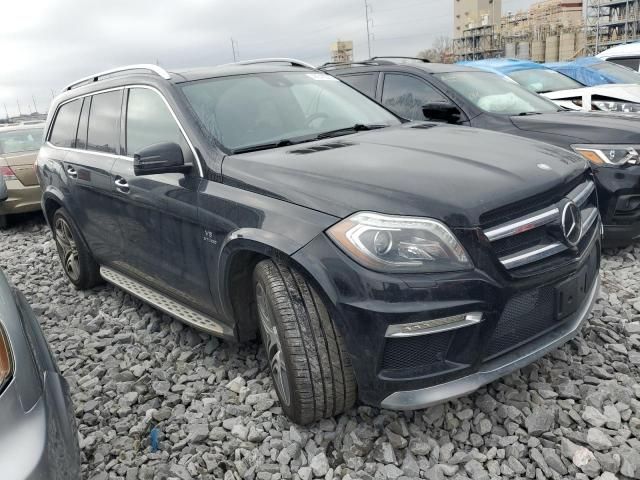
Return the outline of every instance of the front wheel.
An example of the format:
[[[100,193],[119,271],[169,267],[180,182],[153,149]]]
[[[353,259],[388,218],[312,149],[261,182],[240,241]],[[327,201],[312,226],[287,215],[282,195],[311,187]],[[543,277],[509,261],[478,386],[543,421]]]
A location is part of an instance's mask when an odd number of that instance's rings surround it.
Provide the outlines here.
[[[100,279],[99,268],[90,252],[72,221],[69,215],[64,208],[59,208],[55,213],[53,217],[53,232],[54,238],[63,269],[67,277],[77,289],[82,290],[91,288],[97,284]]]
[[[316,291],[299,272],[279,262],[265,259],[257,265],[254,271],[254,283],[258,317],[264,346],[268,357],[275,389],[284,412],[296,423],[307,424],[320,419],[336,415],[352,407],[356,399],[356,382],[350,360],[342,339],[330,317],[323,301]]]

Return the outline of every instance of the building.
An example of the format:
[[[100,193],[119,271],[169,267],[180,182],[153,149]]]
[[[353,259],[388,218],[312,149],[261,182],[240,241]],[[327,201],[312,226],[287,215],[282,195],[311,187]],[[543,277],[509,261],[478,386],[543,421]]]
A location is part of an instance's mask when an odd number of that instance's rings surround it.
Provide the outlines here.
[[[502,0],[454,0],[454,15],[453,38],[460,38],[465,30],[472,28],[494,25],[501,16],[502,4]]]
[[[640,40],[640,0],[620,0],[616,1],[604,0],[587,0],[586,39],[586,54],[594,55],[613,46],[634,41]]]
[[[332,44],[330,48],[331,58],[331,62],[346,62],[353,61],[353,41],[344,41],[338,40]]]
[[[511,12],[501,16],[495,24],[485,26],[468,25],[457,40],[454,40],[455,60],[472,60],[497,57],[503,57],[526,59],[542,62],[573,60],[576,56],[584,55],[585,38],[584,34],[583,5],[582,1],[544,0],[533,4],[527,11]],[[454,0],[456,6],[459,0]]]

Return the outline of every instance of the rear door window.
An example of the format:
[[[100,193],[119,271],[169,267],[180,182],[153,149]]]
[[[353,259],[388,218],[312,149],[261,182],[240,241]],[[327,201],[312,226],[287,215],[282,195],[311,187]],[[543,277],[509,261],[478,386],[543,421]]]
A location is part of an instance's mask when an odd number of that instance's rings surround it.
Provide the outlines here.
[[[108,153],[116,154],[120,154],[120,117],[122,98],[122,90],[117,90],[93,95],[89,115],[87,141],[87,149]]]
[[[174,142],[181,146],[186,159],[189,152],[188,144],[177,123],[164,101],[158,93],[152,90],[144,88],[133,88],[129,91],[126,120],[126,155],[132,156],[143,148],[159,143]]]
[[[424,120],[425,118],[422,112],[422,107],[428,103],[437,102],[446,102],[445,97],[424,80],[412,76],[401,74],[385,74],[384,79],[382,98],[382,104],[400,116],[407,119],[414,120]]]
[[[55,119],[49,140],[51,144],[60,147],[71,148],[75,148],[76,133],[82,102],[81,98],[64,104],[60,107]]]
[[[379,75],[376,71],[376,73],[358,74],[352,75],[348,75],[340,76],[340,79],[346,83],[372,98],[375,98],[377,81]]]

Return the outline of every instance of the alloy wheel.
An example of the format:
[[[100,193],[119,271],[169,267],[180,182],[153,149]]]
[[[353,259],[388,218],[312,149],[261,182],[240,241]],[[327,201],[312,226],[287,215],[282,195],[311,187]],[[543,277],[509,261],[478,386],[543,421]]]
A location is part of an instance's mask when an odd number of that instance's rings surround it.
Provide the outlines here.
[[[276,389],[280,395],[280,399],[284,404],[289,405],[291,400],[291,394],[289,385],[287,368],[284,359],[282,348],[273,314],[268,302],[266,292],[261,284],[257,282],[256,289],[256,297],[258,313],[265,347]]]
[[[69,225],[65,219],[61,218],[57,218],[55,222],[55,240],[65,273],[67,274],[72,281],[78,281],[80,276],[80,270],[78,249]]]

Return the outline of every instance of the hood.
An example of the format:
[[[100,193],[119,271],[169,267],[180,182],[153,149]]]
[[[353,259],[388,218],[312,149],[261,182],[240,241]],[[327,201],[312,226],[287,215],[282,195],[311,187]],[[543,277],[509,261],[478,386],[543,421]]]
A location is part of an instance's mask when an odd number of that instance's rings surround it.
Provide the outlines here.
[[[439,124],[409,124],[287,147],[227,157],[224,161],[222,171],[224,183],[274,197],[342,218],[358,211],[374,211],[380,213],[421,216],[440,219],[452,227],[469,227],[478,225],[481,214],[539,194],[568,183],[588,167],[581,157],[554,146],[518,137],[485,130]],[[549,168],[541,169],[538,164],[546,164]]]
[[[543,96],[553,100],[560,100],[574,98],[580,98],[598,96],[629,102],[640,103],[640,85],[634,84],[605,84],[603,85],[551,92],[544,93]]]
[[[521,130],[566,136],[572,138],[568,141],[598,144],[640,144],[640,121],[637,115],[632,114],[601,112],[583,112],[563,111],[563,112],[511,117],[512,123]]]

